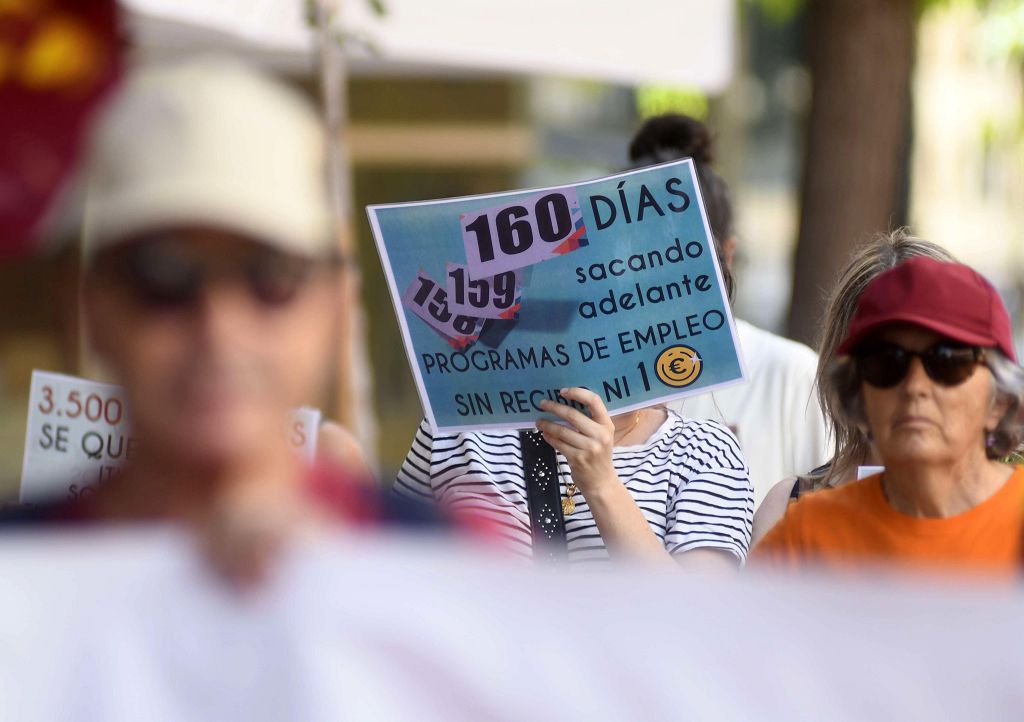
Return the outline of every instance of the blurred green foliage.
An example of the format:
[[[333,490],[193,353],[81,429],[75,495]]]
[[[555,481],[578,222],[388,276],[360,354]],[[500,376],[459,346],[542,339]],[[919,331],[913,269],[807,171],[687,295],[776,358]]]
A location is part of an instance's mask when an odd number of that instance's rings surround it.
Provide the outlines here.
[[[781,23],[785,22],[791,19],[796,12],[801,9],[806,0],[745,0],[749,4],[759,7],[768,18],[776,22]]]
[[[639,86],[636,91],[636,107],[638,116],[643,119],[668,113],[679,113],[690,116],[699,120],[703,120],[707,117],[709,109],[709,100],[707,94],[697,87],[683,87],[649,84]]]
[[[1004,20],[1010,25],[1016,24],[1016,31],[1020,32],[1024,7],[1024,0],[903,0],[915,3],[920,13],[937,6],[960,5],[977,6],[987,14],[1004,16]],[[746,4],[758,7],[768,18],[778,22],[785,22],[791,19],[795,13],[806,5],[807,0],[745,0]],[[1018,57],[1021,51],[1021,41],[1019,33],[1016,38]]]
[[[982,27],[982,49],[986,56],[992,59],[1024,62],[1024,0],[992,0],[989,4]]]

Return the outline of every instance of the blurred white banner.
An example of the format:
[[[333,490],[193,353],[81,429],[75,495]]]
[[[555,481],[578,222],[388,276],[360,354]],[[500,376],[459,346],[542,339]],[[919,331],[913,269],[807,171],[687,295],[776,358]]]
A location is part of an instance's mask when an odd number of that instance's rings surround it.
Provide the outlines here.
[[[200,721],[205,720],[711,720],[939,720],[1021,719],[1024,709],[1020,640],[1024,638],[1024,593],[1014,586],[889,582],[875,585],[833,580],[704,579],[672,569],[622,570],[596,575],[542,573],[488,557],[424,542],[339,537],[296,550],[267,589],[247,595],[233,593],[207,573],[188,541],[171,531],[109,532],[48,537],[6,532],[0,553],[0,720]]]
[[[579,77],[625,83],[646,82],[699,86],[711,92],[722,90],[733,72],[736,0],[632,0],[628,3],[585,0],[518,0],[512,4],[478,0],[383,0],[387,12],[381,17],[372,12],[369,0],[344,0],[339,26],[352,38],[370,43],[380,54],[367,55],[359,67],[383,71],[392,66],[426,66],[435,70],[447,68]],[[243,40],[272,52],[309,53],[313,40],[306,24],[302,0],[121,0],[131,19],[144,27],[144,41],[186,44],[190,27],[197,39],[212,31],[223,39]]]

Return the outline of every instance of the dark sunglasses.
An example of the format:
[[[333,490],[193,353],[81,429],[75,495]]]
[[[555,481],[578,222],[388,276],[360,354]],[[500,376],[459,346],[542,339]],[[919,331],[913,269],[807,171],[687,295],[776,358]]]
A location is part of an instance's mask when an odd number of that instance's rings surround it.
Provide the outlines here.
[[[960,384],[967,380],[974,372],[976,365],[984,361],[984,349],[960,345],[946,341],[941,341],[921,352],[911,351],[890,343],[873,344],[857,351],[854,355],[857,372],[860,380],[878,388],[890,388],[900,383],[907,376],[913,357],[919,358],[928,377],[938,383],[949,386]]]
[[[109,252],[96,259],[94,266],[97,275],[105,280],[117,282],[127,289],[141,308],[157,311],[170,311],[195,308],[207,284],[228,278],[241,283],[252,299],[267,308],[282,307],[291,302],[319,268],[328,265],[341,265],[333,259],[322,260],[299,257],[261,247],[255,248],[230,261],[214,263],[196,257],[172,243],[157,241],[142,241]]]

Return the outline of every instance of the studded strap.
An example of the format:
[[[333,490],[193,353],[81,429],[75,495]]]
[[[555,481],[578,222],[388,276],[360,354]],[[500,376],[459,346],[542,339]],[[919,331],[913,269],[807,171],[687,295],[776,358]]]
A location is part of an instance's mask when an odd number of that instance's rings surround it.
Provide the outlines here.
[[[527,499],[530,513],[535,561],[547,564],[557,563],[565,559],[567,550],[565,530],[561,501],[557,461],[554,449],[534,430],[519,431],[527,489]]]

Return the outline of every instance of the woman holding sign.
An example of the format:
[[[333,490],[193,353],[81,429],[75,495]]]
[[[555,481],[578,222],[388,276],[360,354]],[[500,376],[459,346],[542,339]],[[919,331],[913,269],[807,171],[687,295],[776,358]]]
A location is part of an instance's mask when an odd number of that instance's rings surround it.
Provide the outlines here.
[[[755,326],[741,318],[735,317],[737,333],[745,358],[749,379],[748,383],[672,402],[670,406],[686,416],[718,420],[734,431],[749,463],[755,491],[755,508],[759,507],[766,494],[779,479],[816,467],[827,460],[827,426],[813,398],[817,357],[808,347]],[[736,264],[737,236],[731,192],[726,182],[712,167],[714,145],[711,132],[703,123],[691,117],[675,114],[650,117],[636,133],[629,146],[630,159],[637,168],[690,156],[693,160],[724,274],[731,287],[731,272]]]
[[[709,367],[699,386],[718,388],[743,375],[720,269],[711,251],[712,234],[700,202],[699,178],[691,161],[680,162],[569,186],[458,199],[370,206],[368,211],[426,415],[398,477],[396,493],[479,514],[500,526],[512,545],[535,558],[566,555],[570,562],[602,561],[614,556],[641,556],[734,567],[744,560],[748,546],[754,499],[748,469],[732,433],[719,423],[690,420],[657,404],[677,394]],[[530,424],[540,417],[539,432],[485,431]],[[652,364],[663,386],[651,385],[648,369]],[[640,371],[631,395],[626,372]],[[699,336],[695,348],[674,342]],[[468,292],[474,283],[478,292],[476,304]],[[598,390],[604,381],[601,398],[582,387]],[[619,414],[611,418],[605,402]]]
[[[557,451],[554,471],[561,500],[567,558],[570,563],[602,562],[610,558],[674,559],[686,566],[734,568],[744,561],[749,544],[753,510],[753,493],[746,464],[732,434],[719,423],[684,418],[661,405],[611,417],[598,395],[581,387],[561,390],[563,402],[543,401],[541,407],[561,421],[539,421],[537,425],[545,441]],[[444,504],[460,512],[475,514],[499,527],[510,546],[528,556],[538,557],[531,528],[528,473],[524,465],[524,436],[514,431],[478,432],[434,436],[425,420],[421,425],[394,487],[398,495]]]

